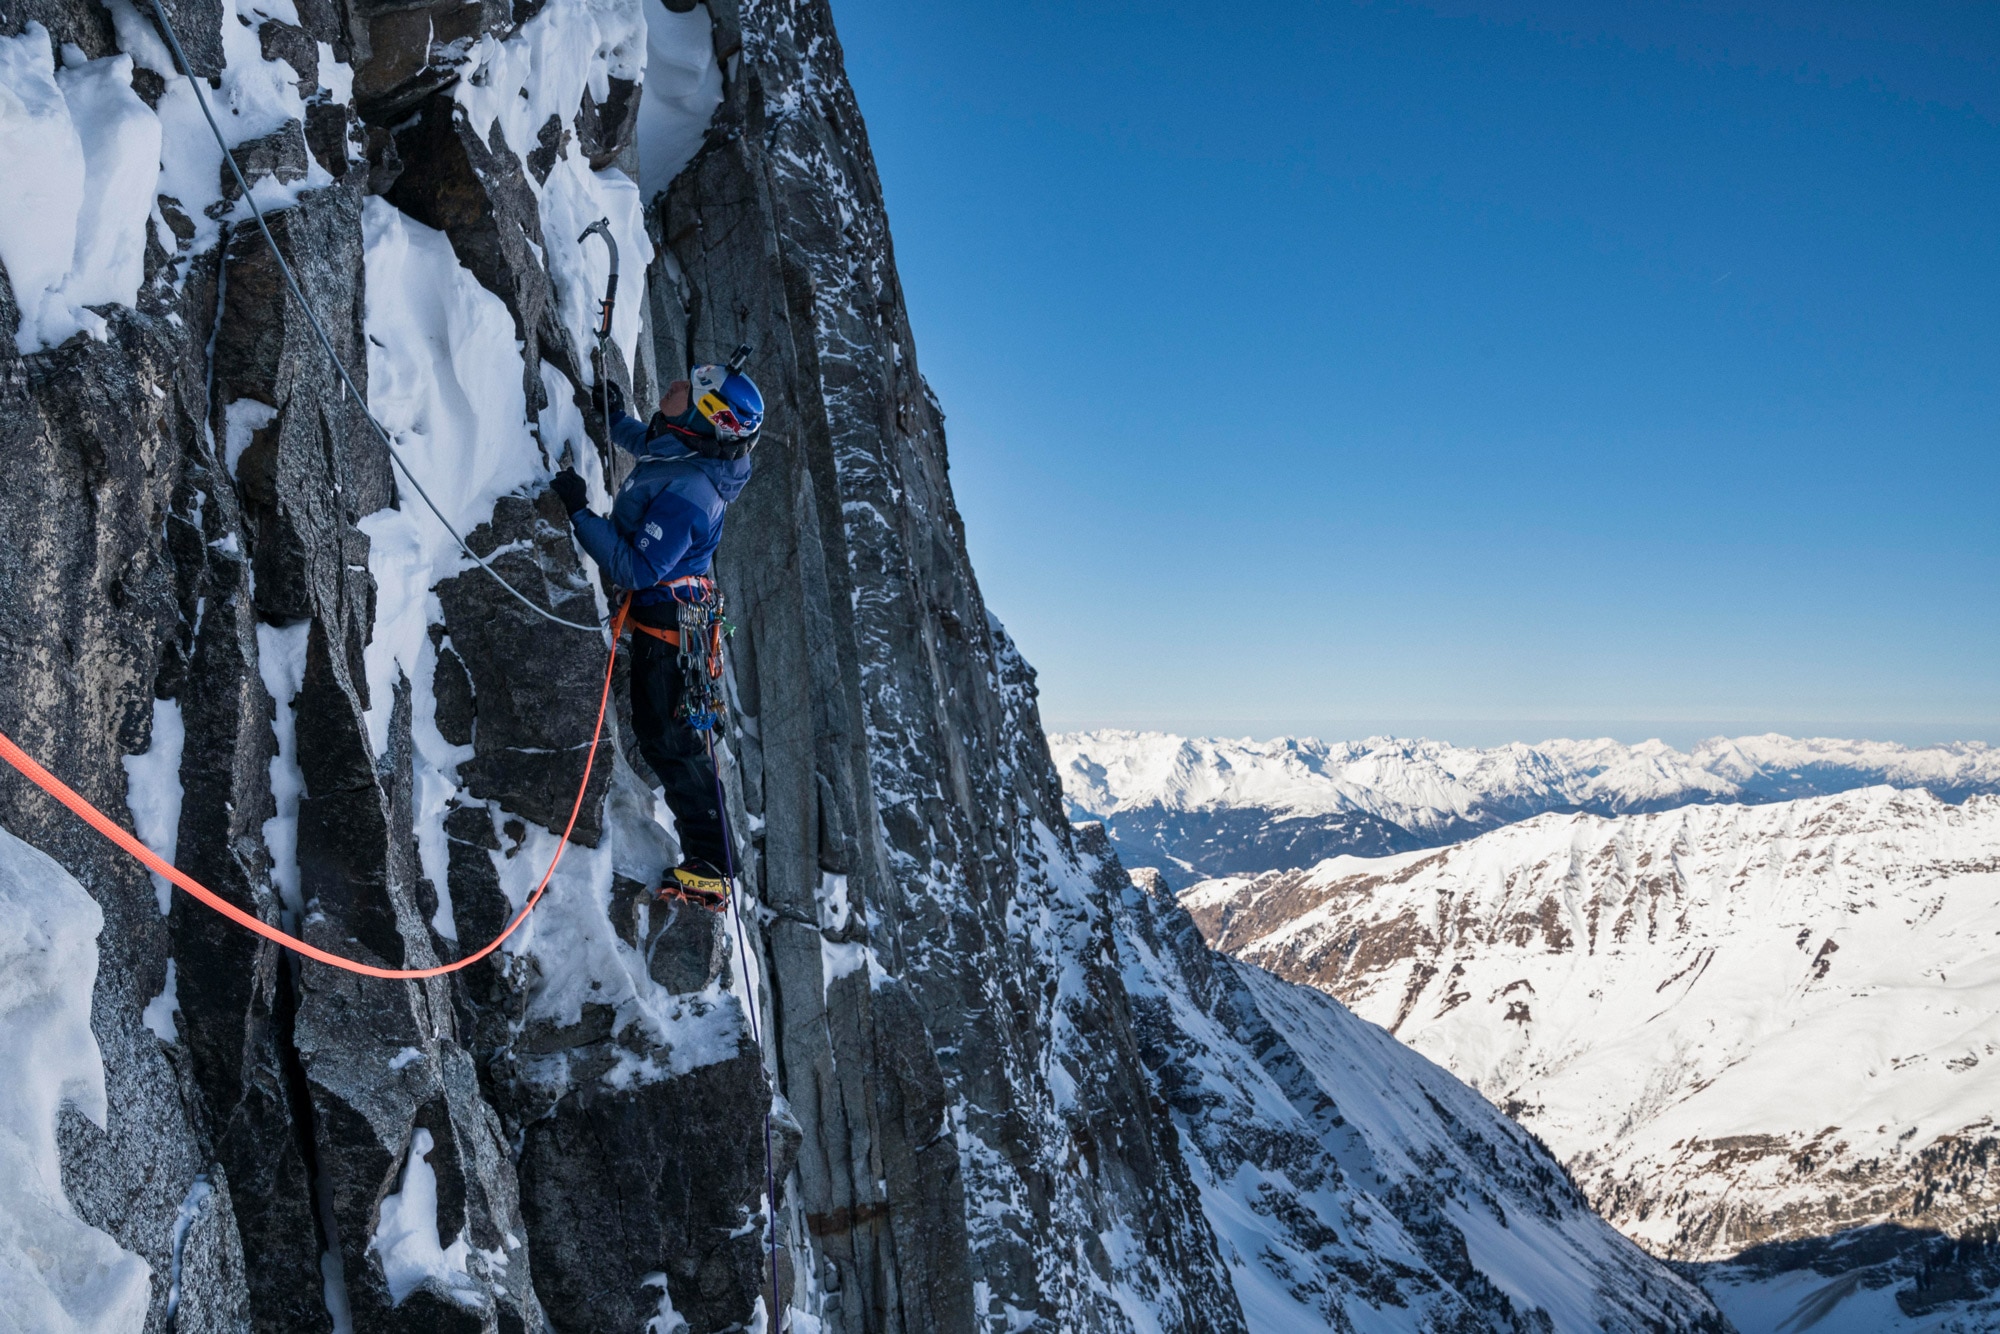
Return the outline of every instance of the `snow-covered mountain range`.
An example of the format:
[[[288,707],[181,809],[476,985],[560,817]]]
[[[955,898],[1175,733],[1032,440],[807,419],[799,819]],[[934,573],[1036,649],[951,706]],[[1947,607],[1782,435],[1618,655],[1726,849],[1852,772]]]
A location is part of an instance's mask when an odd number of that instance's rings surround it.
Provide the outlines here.
[[[1050,740],[1074,818],[1104,820],[1129,863],[1177,866],[1185,872],[1218,875],[1300,868],[1339,854],[1375,856],[1453,842],[1550,811],[1586,811],[1602,815],[1663,810],[1699,802],[1770,803],[1882,784],[1927,790],[1947,801],[2000,790],[2000,750],[1978,742],[1914,749],[1891,743],[1768,735],[1709,740],[1684,753],[1655,740],[1629,746],[1610,740],[1557,740],[1476,750],[1433,741],[1383,738],[1338,742],[1293,738],[1257,741],[1108,730],[1054,735]]]
[[[1238,957],[1331,993],[1470,1083],[1546,1141],[1609,1220],[1660,1256],[1715,1266],[1705,1279],[1743,1330],[2000,1329],[1991,1250],[2000,1191],[2000,798],[1976,795],[1954,806],[1926,792],[1876,788],[1760,806],[1703,804],[1623,817],[1547,814],[1451,847],[1196,884],[1181,896],[1210,942]]]

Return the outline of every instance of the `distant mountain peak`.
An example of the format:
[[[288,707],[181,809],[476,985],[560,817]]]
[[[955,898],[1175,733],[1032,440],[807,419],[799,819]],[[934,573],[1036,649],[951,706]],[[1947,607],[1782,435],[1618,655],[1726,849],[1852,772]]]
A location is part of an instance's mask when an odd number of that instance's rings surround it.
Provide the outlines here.
[[[1375,855],[1449,843],[1550,811],[1581,811],[1607,816],[1718,802],[1764,804],[1882,785],[1926,789],[1947,802],[2000,790],[2000,750],[1974,741],[1914,749],[1890,742],[1766,735],[1710,739],[1685,752],[1654,739],[1630,746],[1604,737],[1466,749],[1435,740],[1383,737],[1341,742],[1292,737],[1255,741],[1108,730],[1054,735],[1051,741],[1073,816],[1104,820],[1127,857],[1211,875],[1304,867],[1338,853]]]

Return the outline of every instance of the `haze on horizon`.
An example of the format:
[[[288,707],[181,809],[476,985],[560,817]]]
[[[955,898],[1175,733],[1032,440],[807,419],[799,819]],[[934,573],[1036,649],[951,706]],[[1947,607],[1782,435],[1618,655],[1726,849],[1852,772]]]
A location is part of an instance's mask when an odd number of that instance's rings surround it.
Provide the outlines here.
[[[955,487],[986,596],[1038,670],[1051,727],[1121,726],[1262,735],[1406,722],[1465,745],[1583,733],[1670,740],[1773,729],[1924,742],[2000,738],[2000,246],[2000,9],[1960,3],[1820,4],[1684,0],[1604,11],[1578,0],[1435,0],[1431,3],[925,5],[912,0],[841,0],[841,35],[884,180],[923,368],[948,413]]]

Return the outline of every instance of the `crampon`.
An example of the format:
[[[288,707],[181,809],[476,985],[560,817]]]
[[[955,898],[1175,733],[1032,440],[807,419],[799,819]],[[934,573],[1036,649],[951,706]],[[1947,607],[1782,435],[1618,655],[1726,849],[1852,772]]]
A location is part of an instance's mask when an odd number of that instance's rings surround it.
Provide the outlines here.
[[[702,861],[688,861],[668,872],[656,894],[658,901],[669,903],[684,903],[717,913],[725,912],[729,899],[729,884],[721,874]]]

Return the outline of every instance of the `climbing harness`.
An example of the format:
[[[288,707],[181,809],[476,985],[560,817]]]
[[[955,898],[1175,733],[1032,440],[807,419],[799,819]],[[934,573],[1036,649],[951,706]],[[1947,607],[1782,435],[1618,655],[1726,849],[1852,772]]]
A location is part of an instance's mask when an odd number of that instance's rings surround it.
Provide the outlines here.
[[[541,617],[553,623],[581,631],[601,634],[603,626],[572,621],[536,604],[473,550],[422,487],[381,424],[377,421],[313,309],[306,300],[291,267],[276,242],[251,189],[220,130],[199,79],[194,74],[161,0],[151,0],[151,5],[174,56],[194,93],[231,173],[251,209],[259,229],[278,264],[288,288],[343,382],[403,477],[466,554],[513,597]],[[607,299],[605,317],[608,326],[610,305]]]
[[[660,901],[683,903],[715,913],[727,912],[729,900],[729,883],[720,875],[709,877],[693,872],[685,864],[670,871],[654,896]]]
[[[241,926],[307,958],[352,973],[389,980],[413,980],[457,972],[493,953],[517,930],[539,903],[567,848],[587,792],[606,713],[616,657],[616,637],[624,619],[623,608],[613,620],[613,648],[605,669],[596,718],[581,781],[556,852],[528,899],[497,937],[475,952],[453,962],[428,968],[396,969],[378,967],[325,951],[239,908],[166,861],[28,755],[5,734],[0,732],[0,757],[117,846],[213,910]]]

